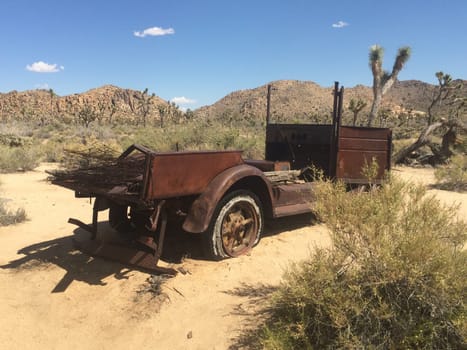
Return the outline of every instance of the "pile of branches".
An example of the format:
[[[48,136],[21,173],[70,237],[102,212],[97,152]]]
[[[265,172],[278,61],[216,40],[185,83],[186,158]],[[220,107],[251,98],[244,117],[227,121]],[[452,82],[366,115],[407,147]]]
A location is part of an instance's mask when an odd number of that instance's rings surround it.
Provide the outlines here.
[[[145,167],[145,158],[144,154],[138,153],[122,158],[117,156],[114,150],[106,146],[102,146],[81,150],[67,150],[67,160],[65,164],[65,169],[49,171],[50,176],[49,180],[53,183],[77,190],[84,188],[88,190],[97,189],[111,189],[117,186],[123,186],[128,187],[142,181]]]

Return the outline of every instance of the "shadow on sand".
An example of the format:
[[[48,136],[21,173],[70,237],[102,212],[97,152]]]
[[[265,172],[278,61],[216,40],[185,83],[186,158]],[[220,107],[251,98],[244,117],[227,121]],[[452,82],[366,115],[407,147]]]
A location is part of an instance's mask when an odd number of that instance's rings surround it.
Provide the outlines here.
[[[3,269],[28,269],[49,264],[53,264],[65,270],[65,274],[52,291],[52,293],[64,292],[73,281],[81,281],[93,285],[105,285],[104,279],[112,275],[117,279],[128,279],[130,272],[136,270],[150,273],[154,273],[146,270],[99,258],[93,258],[77,249],[74,245],[73,240],[84,240],[89,239],[90,234],[81,228],[74,229],[74,235],[67,236],[34,244],[22,248],[17,253],[23,256],[4,265],[0,266]],[[186,233],[179,230],[169,230],[165,240],[161,260],[168,263],[178,264],[182,262],[184,258],[203,259],[202,244],[200,235]],[[264,232],[264,236],[271,236],[286,230],[291,230],[308,225],[313,221],[310,215],[301,215],[293,218],[286,218],[267,222]],[[109,227],[108,222],[100,222],[98,226],[98,235],[99,239],[123,240]]]
[[[90,235],[82,229],[77,229],[74,236],[72,235],[30,245],[20,249],[17,253],[24,256],[1,266],[2,269],[32,269],[36,267],[49,264],[53,264],[65,270],[65,274],[52,291],[52,293],[63,292],[74,280],[86,282],[91,285],[105,285],[104,279],[109,276],[113,275],[118,279],[125,279],[130,270],[121,264],[111,262],[107,263],[102,263],[101,259],[94,259],[82,253],[75,248],[73,244],[73,237],[77,238]]]

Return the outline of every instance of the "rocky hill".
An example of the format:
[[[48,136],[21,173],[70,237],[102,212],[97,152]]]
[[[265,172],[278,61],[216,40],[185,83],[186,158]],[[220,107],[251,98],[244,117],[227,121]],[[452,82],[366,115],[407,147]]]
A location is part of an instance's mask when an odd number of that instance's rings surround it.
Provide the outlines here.
[[[21,92],[14,91],[0,95],[0,120],[37,120],[43,123],[50,119],[75,120],[89,115],[100,122],[108,122],[131,121],[135,123],[158,123],[163,118],[183,118],[183,113],[175,106],[154,95],[150,96],[143,92],[107,85],[79,94],[75,94],[61,97],[56,95],[50,90],[33,90]],[[306,120],[310,122],[322,121],[330,117],[332,105],[332,87],[322,87],[311,81],[282,80],[272,82],[271,107],[272,121],[283,121]],[[250,119],[261,120],[266,115],[266,104],[267,84],[253,89],[235,91],[209,106],[202,107],[194,111],[194,117],[204,119]],[[398,81],[384,98],[382,108],[394,114],[408,113],[424,115],[436,86],[419,81]],[[367,102],[367,106],[361,113],[362,117],[368,114],[372,99],[372,91],[370,87],[359,85],[344,90],[344,115],[351,116],[348,107],[350,99],[360,99]],[[463,81],[464,85],[461,95],[467,96],[467,81]]]
[[[332,91],[334,87],[322,87],[311,81],[302,81],[282,80],[269,83],[274,87],[271,96],[271,113],[273,120],[307,119],[313,121],[330,114],[333,100]],[[195,112],[198,116],[209,118],[229,114],[244,117],[253,116],[264,118],[266,113],[266,104],[267,84],[257,88],[233,92],[212,105],[200,108]],[[435,86],[421,81],[410,80],[397,82],[384,98],[382,108],[394,113],[409,111],[413,113],[426,111],[433,93]],[[348,104],[351,99],[361,99],[368,104],[361,114],[368,115],[373,97],[371,87],[359,85],[350,88],[345,88],[344,99],[344,113],[349,115]],[[467,97],[467,81],[464,81],[464,93]]]
[[[142,122],[143,117],[148,122],[160,120],[161,115],[167,115],[169,111],[181,113],[176,107],[157,96],[129,89],[124,89],[110,85],[106,85],[80,94],[74,94],[61,97],[55,94],[50,90],[30,90],[21,92],[13,91],[0,95],[0,120],[5,121],[14,120],[36,120],[42,122],[52,119],[57,119],[67,121],[88,117],[103,122],[117,122],[122,119]]]

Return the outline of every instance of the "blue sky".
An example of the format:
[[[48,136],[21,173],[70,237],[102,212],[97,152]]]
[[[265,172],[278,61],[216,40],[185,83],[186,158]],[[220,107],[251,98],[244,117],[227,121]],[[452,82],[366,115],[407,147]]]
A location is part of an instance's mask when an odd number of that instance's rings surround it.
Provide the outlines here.
[[[371,45],[378,44],[385,48],[385,68],[390,70],[398,47],[409,45],[412,49],[412,57],[398,78],[402,80],[415,79],[435,83],[435,72],[441,70],[457,78],[467,79],[467,0],[338,0],[332,1],[314,0],[216,0],[142,0],[138,1],[116,0],[110,1],[90,0],[1,0],[0,8],[0,93],[50,87],[59,95],[78,93],[107,84],[139,90],[146,89],[167,100],[175,100],[181,107],[193,109],[216,101],[232,91],[256,87],[278,79],[311,80],[323,86],[331,86],[336,79],[348,88],[358,84],[371,85],[372,79],[368,64],[368,50]]]

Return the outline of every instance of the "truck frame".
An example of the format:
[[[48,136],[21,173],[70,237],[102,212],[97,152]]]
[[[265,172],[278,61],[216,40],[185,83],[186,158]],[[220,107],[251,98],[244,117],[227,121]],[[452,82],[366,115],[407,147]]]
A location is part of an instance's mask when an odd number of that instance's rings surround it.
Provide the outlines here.
[[[184,231],[201,235],[205,252],[209,258],[220,259],[239,256],[248,252],[259,242],[263,229],[265,220],[311,212],[316,184],[309,175],[310,166],[320,170],[325,177],[345,182],[349,187],[368,184],[368,180],[362,173],[363,166],[372,162],[378,164],[376,183],[382,182],[385,174],[390,168],[392,134],[390,129],[342,126],[341,121],[344,88],[335,82],[332,124],[276,124],[269,122],[270,90],[268,87],[265,160],[243,160],[241,151],[156,152],[140,145],[132,145],[112,164],[68,172],[55,172],[52,183],[74,190],[76,197],[89,197],[94,198],[92,224],[87,224],[72,218],[68,220],[91,233],[90,239],[83,242],[74,241],[80,250],[94,256],[100,256],[159,272],[174,274],[174,270],[157,266],[163,248],[168,222],[180,222]],[[98,212],[109,209],[109,225],[127,238],[127,243],[105,242],[98,237]],[[169,220],[176,217],[180,220]]]

